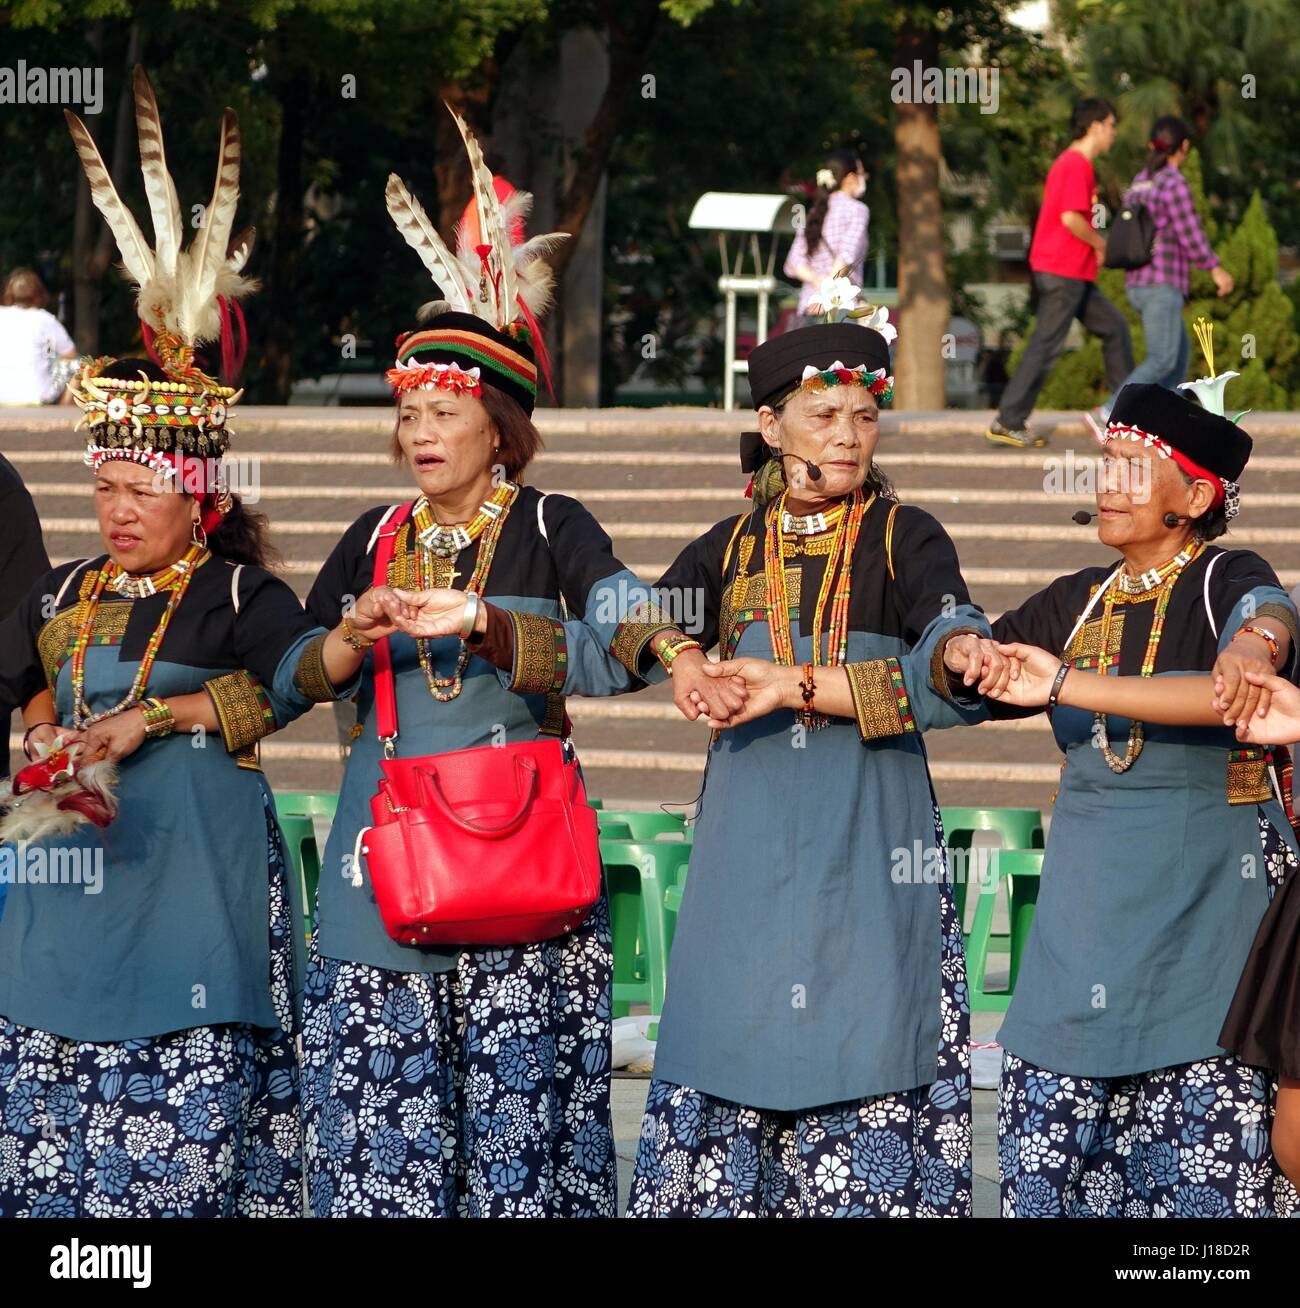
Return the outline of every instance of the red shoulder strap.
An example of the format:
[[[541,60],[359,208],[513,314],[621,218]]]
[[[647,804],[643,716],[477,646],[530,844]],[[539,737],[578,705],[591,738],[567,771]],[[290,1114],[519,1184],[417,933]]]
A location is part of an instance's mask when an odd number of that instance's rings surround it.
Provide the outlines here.
[[[396,737],[398,725],[392,660],[389,637],[378,640],[373,649],[377,733],[381,741]],[[393,558],[397,533],[410,515],[413,505],[412,501],[397,507],[380,527],[376,544],[372,586],[386,585],[389,564]]]

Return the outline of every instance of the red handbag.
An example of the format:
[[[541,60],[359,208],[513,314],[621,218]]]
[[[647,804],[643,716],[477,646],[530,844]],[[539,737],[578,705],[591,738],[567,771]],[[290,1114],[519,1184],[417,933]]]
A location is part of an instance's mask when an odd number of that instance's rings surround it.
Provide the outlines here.
[[[398,734],[395,684],[388,638],[373,647],[377,729],[385,748],[378,793],[370,800],[373,824],[359,840],[387,934],[403,945],[505,946],[542,941],[574,930],[586,918],[600,895],[601,879],[597,816],[589,806],[574,752],[567,741],[546,739],[411,758],[395,758],[393,743]],[[385,584],[397,533],[413,506],[405,504],[382,526],[376,548],[374,585]]]

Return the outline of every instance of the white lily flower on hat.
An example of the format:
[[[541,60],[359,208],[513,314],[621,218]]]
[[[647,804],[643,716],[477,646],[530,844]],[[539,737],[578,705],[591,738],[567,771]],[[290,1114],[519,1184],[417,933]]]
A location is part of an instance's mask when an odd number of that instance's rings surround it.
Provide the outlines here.
[[[852,309],[856,304],[861,288],[853,284],[848,277],[832,276],[823,280],[818,289],[817,299],[824,312]]]
[[[1221,416],[1226,416],[1225,411],[1224,389],[1228,381],[1239,376],[1238,372],[1228,371],[1213,377],[1201,378],[1193,381],[1179,383],[1177,388],[1192,390],[1201,404],[1208,412]]]

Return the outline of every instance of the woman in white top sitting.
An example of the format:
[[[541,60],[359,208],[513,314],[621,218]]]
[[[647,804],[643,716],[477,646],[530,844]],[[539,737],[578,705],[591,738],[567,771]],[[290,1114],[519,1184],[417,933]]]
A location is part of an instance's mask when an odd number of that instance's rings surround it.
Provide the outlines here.
[[[0,405],[34,405],[72,402],[65,385],[73,369],[60,361],[76,359],[77,353],[74,343],[60,321],[46,309],[50,296],[38,274],[28,267],[18,267],[11,272],[0,295]]]
[[[784,274],[803,283],[798,304],[805,325],[824,320],[824,311],[817,298],[821,283],[838,270],[847,268],[847,276],[857,286],[862,286],[868,241],[869,208],[859,198],[865,191],[867,174],[862,161],[852,150],[836,150],[830,154],[817,174],[817,195],[802,229],[796,235],[784,265]]]

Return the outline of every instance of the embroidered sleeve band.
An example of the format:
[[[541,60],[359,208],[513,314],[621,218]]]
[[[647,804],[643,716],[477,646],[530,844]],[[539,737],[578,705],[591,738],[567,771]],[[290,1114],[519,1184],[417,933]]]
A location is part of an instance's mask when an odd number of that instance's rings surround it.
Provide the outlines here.
[[[916,731],[916,725],[899,659],[895,657],[845,664],[853,701],[858,728],[864,741]]]
[[[329,678],[324,663],[324,647],[326,636],[322,634],[311,639],[303,648],[294,677],[294,687],[305,697],[316,703],[332,702],[338,698],[336,690]]]
[[[567,643],[562,623],[539,614],[510,610],[514,639],[514,658],[510,689],[522,693],[548,694],[560,691],[565,683],[568,667]]]
[[[269,701],[259,680],[253,674],[240,670],[207,681],[204,687],[215,707],[224,744],[228,752],[237,754],[278,728]]]

